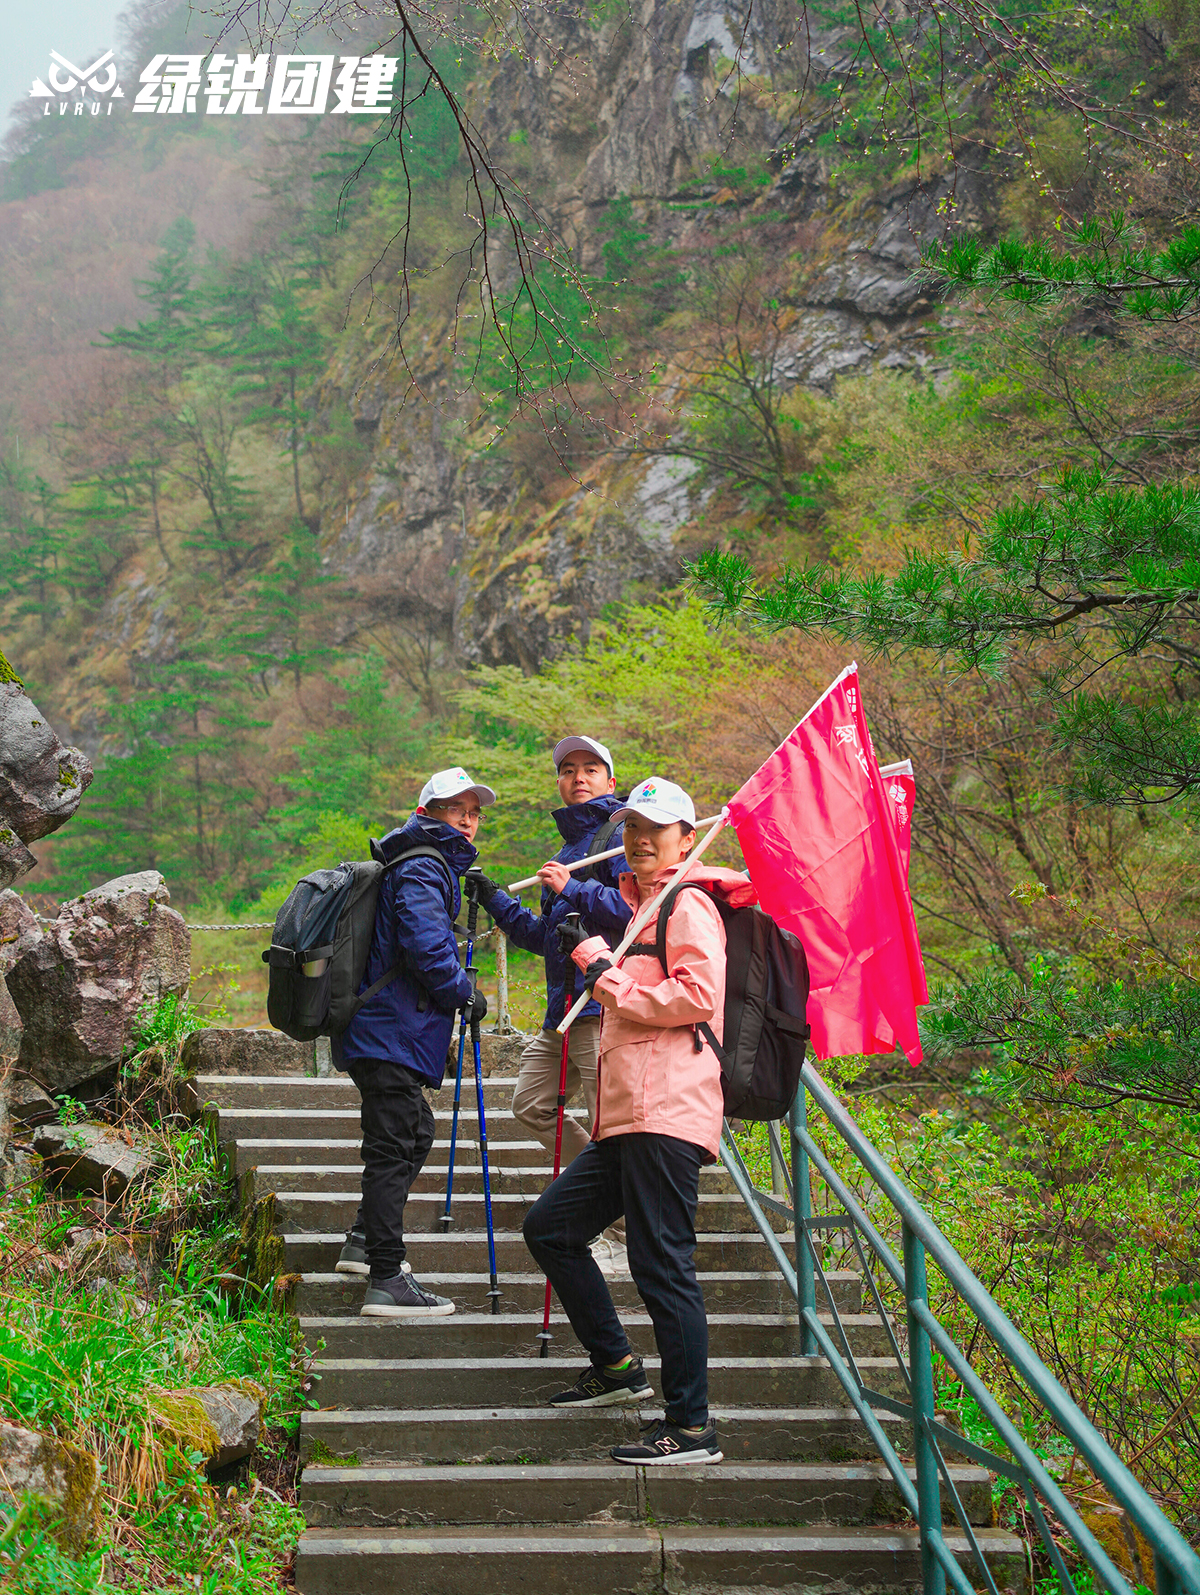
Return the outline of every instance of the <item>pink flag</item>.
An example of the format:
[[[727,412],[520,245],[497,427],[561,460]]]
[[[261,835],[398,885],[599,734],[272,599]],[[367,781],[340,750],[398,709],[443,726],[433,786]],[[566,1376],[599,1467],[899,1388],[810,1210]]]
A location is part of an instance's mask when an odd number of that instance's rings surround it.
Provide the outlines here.
[[[863,712],[856,664],[842,673],[790,734],[727,805],[763,909],[803,940],[812,979],[808,1009],[814,1051],[819,1058],[904,1050],[914,1067],[922,1059],[915,1009],[929,999],[907,879],[907,842],[911,803],[902,775],[888,784],[901,788],[900,798],[889,795],[874,753]]]
[[[907,881],[911,847],[911,820],[915,799],[915,778],[911,758],[879,768],[895,823],[905,880]]]

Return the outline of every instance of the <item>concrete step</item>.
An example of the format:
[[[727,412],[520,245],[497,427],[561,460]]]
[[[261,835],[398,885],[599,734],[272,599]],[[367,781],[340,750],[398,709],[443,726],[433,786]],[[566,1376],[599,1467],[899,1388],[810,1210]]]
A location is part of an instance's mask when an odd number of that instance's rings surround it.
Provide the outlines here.
[[[427,1528],[417,1537],[404,1530],[346,1532],[339,1529],[309,1529],[300,1540],[296,1566],[297,1588],[305,1595],[413,1595],[414,1590],[445,1595],[509,1595],[522,1588],[543,1595],[647,1595],[665,1588],[679,1595],[702,1591],[756,1589],[796,1593],[830,1589],[887,1591],[889,1595],[907,1595],[922,1588],[919,1536],[914,1528],[812,1526],[804,1529],[756,1527],[597,1525],[543,1527]],[[1001,1588],[1018,1595],[1027,1588],[1024,1544],[1002,1530],[978,1530],[978,1539]],[[947,1531],[947,1546],[969,1572],[969,1546],[961,1532]]]
[[[405,1236],[407,1260],[422,1281],[427,1274],[476,1271],[487,1272],[488,1248],[486,1229],[452,1229],[447,1233],[414,1229]],[[708,1273],[724,1270],[763,1270],[774,1267],[764,1240],[756,1231],[752,1233],[709,1233],[698,1236],[695,1257],[696,1270]],[[340,1233],[286,1230],[283,1235],[288,1273],[333,1272],[345,1238],[345,1225]],[[520,1231],[497,1228],[494,1238],[498,1270],[503,1274],[519,1274],[535,1266]],[[353,1216],[354,1204],[346,1203],[346,1226]],[[284,1196],[280,1201],[291,1202],[295,1196]]]
[[[352,1170],[346,1177],[353,1183],[361,1169],[360,1138],[356,1124],[351,1138],[345,1125],[336,1137],[291,1138],[247,1137],[223,1142],[227,1156],[235,1159],[235,1169],[238,1174],[261,1165],[343,1166]],[[489,1141],[489,1166],[544,1166],[548,1177],[553,1163],[544,1148],[536,1141]],[[472,1134],[469,1138],[460,1135],[456,1150],[456,1167],[480,1167],[477,1144]],[[430,1155],[434,1167],[447,1165],[450,1142],[447,1134],[434,1140]]]
[[[708,1312],[749,1313],[786,1313],[795,1311],[795,1302],[779,1274],[763,1270],[697,1272]],[[330,1264],[321,1272],[305,1272],[289,1261],[289,1270],[299,1275],[294,1292],[294,1309],[303,1316],[336,1317],[359,1313],[366,1284],[364,1280],[338,1275],[331,1271],[337,1248],[325,1252]],[[416,1269],[421,1286],[455,1302],[459,1312],[475,1314],[489,1311],[486,1242],[481,1250],[477,1241],[470,1261],[475,1265],[469,1272]],[[500,1315],[540,1323],[545,1287],[544,1276],[532,1272],[532,1260],[527,1253],[521,1272],[502,1272],[499,1282],[503,1293]],[[840,1313],[860,1313],[862,1297],[861,1277],[855,1272],[829,1273],[832,1291]],[[632,1280],[609,1280],[611,1296],[619,1309],[644,1310]]]
[[[517,1316],[457,1311],[451,1318],[389,1321],[357,1317],[301,1317],[299,1325],[307,1346],[331,1358],[366,1358],[370,1359],[475,1356],[532,1358],[540,1353],[541,1313]],[[799,1351],[799,1327],[796,1314],[735,1314],[708,1312],[710,1356],[791,1356]],[[856,1358],[887,1357],[890,1349],[883,1323],[874,1315],[843,1315],[841,1320]],[[564,1314],[554,1310],[550,1320],[551,1354],[587,1360]],[[645,1311],[622,1312],[622,1322],[636,1351],[645,1356],[653,1355],[656,1349],[651,1321]],[[821,1318],[829,1333],[834,1334],[830,1318]]]
[[[256,1199],[270,1192],[346,1193],[357,1190],[361,1166],[356,1159],[353,1168],[346,1161],[315,1164],[246,1164],[255,1168],[254,1191]],[[530,1196],[535,1199],[551,1181],[552,1162],[531,1159],[529,1165],[498,1164],[489,1156],[489,1169],[493,1193]],[[482,1192],[482,1168],[472,1144],[469,1161],[456,1156],[454,1182],[455,1201],[459,1194]],[[447,1164],[443,1161],[427,1164],[413,1182],[412,1192],[446,1192]],[[732,1180],[720,1164],[701,1170],[701,1193],[735,1195]],[[315,1155],[312,1143],[303,1143],[310,1156]]]
[[[340,1192],[288,1191],[278,1193],[280,1222],[288,1232],[344,1233],[353,1221],[361,1198],[360,1188],[343,1178]],[[699,1195],[695,1223],[702,1246],[708,1236],[753,1238],[754,1246],[765,1252],[765,1245],[741,1196],[706,1192]],[[445,1206],[445,1187],[440,1190],[413,1190],[407,1201],[404,1213],[406,1244],[409,1237],[440,1230]],[[542,1186],[517,1192],[492,1191],[492,1221],[496,1231],[519,1232],[525,1216],[541,1193]],[[451,1208],[452,1230],[483,1231],[486,1225],[484,1193],[459,1189],[456,1170],[456,1188]],[[791,1222],[773,1214],[770,1219],[777,1232],[790,1232]]]
[[[320,1358],[311,1371],[318,1381],[312,1394],[322,1408],[370,1410],[425,1409],[540,1406],[573,1383],[587,1359],[560,1353],[543,1360],[537,1357]],[[825,1358],[788,1355],[775,1357],[719,1356],[709,1353],[709,1387],[711,1404],[749,1408],[837,1407],[847,1404],[841,1386]],[[907,1391],[894,1358],[859,1359],[865,1385],[895,1400],[903,1400]],[[661,1398],[660,1359],[655,1355],[646,1357],[646,1374],[653,1391]]]
[[[607,1449],[639,1434],[641,1424],[662,1417],[661,1405],[651,1401],[639,1408],[558,1410],[543,1406],[306,1411],[301,1415],[301,1461],[325,1461],[331,1456],[366,1462],[403,1462],[413,1464],[607,1462]],[[871,1437],[852,1409],[840,1403],[827,1407],[768,1408],[712,1405],[724,1453],[731,1462],[774,1461],[878,1460]],[[881,1411],[876,1416],[901,1453],[908,1430],[903,1419]]]
[[[726,1462],[716,1467],[631,1469],[615,1463],[550,1464],[541,1466],[483,1465],[413,1467],[402,1465],[324,1467],[310,1463],[303,1471],[298,1498],[309,1527],[354,1528],[443,1525],[577,1524],[591,1520],[670,1523],[839,1524],[892,1523],[907,1515],[884,1463],[818,1463],[764,1462],[742,1465]],[[991,1526],[991,1477],[984,1468],[954,1466],[950,1471],[971,1524]],[[943,1510],[945,1522],[954,1523],[947,1491]]]
[[[295,1110],[358,1109],[361,1098],[357,1087],[346,1074],[326,1078],[255,1076],[196,1076],[191,1085],[196,1104],[212,1106],[222,1111],[238,1109]],[[509,1108],[516,1084],[516,1076],[491,1075],[484,1078],[485,1108]],[[469,1047],[464,1064],[462,1103],[475,1100],[475,1084]],[[441,1089],[437,1105],[453,1106],[454,1076],[451,1072]]]
[[[359,1131],[360,1115],[358,1108],[291,1108],[231,1108],[213,1112],[219,1141],[278,1138],[323,1140],[327,1136],[344,1140]],[[490,1108],[485,1105],[489,1142],[526,1139],[527,1133],[508,1108]],[[465,1093],[459,1117],[460,1138],[474,1140],[477,1116],[473,1090],[469,1106]],[[439,1094],[434,1116],[438,1135],[449,1139],[453,1120],[452,1101]],[[586,1108],[576,1107],[566,1109],[567,1115],[587,1125]]]

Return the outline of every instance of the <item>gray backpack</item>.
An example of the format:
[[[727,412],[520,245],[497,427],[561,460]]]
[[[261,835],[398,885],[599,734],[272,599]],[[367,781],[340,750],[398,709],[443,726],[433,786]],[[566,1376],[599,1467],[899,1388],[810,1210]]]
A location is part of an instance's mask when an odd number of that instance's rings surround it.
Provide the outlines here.
[[[403,971],[403,959],[397,962],[361,994],[374,928],[378,894],[384,874],[409,858],[435,858],[450,878],[449,866],[438,849],[418,844],[384,863],[378,841],[371,840],[372,860],[344,862],[331,869],[319,869],[300,879],[278,911],[270,947],[261,954],[269,969],[267,1011],[271,1026],[300,1041],[343,1034],[360,1008]]]

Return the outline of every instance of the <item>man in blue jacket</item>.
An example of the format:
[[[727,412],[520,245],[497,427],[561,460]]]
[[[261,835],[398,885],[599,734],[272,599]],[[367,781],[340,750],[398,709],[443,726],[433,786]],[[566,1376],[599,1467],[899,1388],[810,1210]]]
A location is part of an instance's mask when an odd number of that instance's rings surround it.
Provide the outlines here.
[[[541,916],[536,916],[485,876],[477,876],[479,900],[507,936],[518,946],[546,958],[547,1007],[540,1035],[524,1050],[513,1100],[514,1117],[552,1153],[555,1143],[562,1040],[555,1029],[584,986],[583,976],[558,946],[555,930],[569,914],[579,913],[587,930],[619,941],[632,914],[617,888],[618,872],[626,866],[620,857],[570,874],[563,865],[621,844],[620,827],[608,823],[617,807],[612,756],[605,745],[587,736],[575,735],[560,739],[552,754],[562,806],[552,812],[565,845],[537,874],[542,884]],[[601,1006],[592,998],[569,1031],[567,1098],[583,1087],[590,1127],[595,1118]],[[627,1266],[620,1223],[592,1244],[593,1255],[605,1274],[623,1273]],[[576,1120],[566,1117],[563,1124],[562,1167],[566,1167],[588,1143],[588,1135]]]
[[[378,844],[383,863],[403,858],[383,875],[363,991],[399,962],[401,971],[361,1008],[340,1038],[338,1063],[354,1080],[362,1096],[362,1202],[337,1264],[337,1272],[371,1276],[361,1315],[399,1318],[452,1315],[454,1303],[421,1289],[404,1257],[403,1216],[408,1194],[432,1147],[435,1120],[422,1089],[441,1086],[456,1013],[471,1006],[469,1018],[481,1019],[488,1009],[485,996],[475,993],[459,962],[454,926],[461,903],[460,879],[479,856],[473,843],[483,808],[496,800],[494,791],[458,768],[435,773],[424,785],[415,814]]]

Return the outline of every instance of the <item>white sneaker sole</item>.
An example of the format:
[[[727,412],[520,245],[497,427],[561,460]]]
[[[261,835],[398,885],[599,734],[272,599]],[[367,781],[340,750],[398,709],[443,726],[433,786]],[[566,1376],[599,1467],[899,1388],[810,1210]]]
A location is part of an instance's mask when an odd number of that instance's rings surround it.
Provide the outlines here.
[[[448,1317],[455,1313],[455,1303],[449,1303],[432,1307],[411,1307],[389,1306],[378,1304],[362,1305],[359,1316],[386,1318],[419,1318]]]
[[[667,1456],[643,1457],[612,1457],[613,1461],[626,1465],[648,1467],[702,1465],[715,1464],[723,1461],[723,1454],[720,1450],[715,1452],[701,1451],[689,1451]]]
[[[369,1263],[359,1263],[351,1261],[339,1261],[335,1266],[334,1272],[346,1276],[369,1277],[371,1271]]]
[[[563,1402],[550,1402],[549,1405],[556,1410],[574,1410],[619,1405],[629,1405],[638,1404],[654,1397],[654,1390],[648,1387],[642,1391],[634,1391],[626,1389],[608,1392],[598,1396]]]

